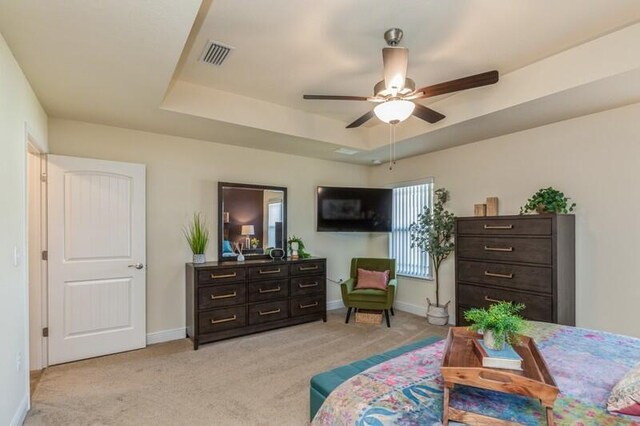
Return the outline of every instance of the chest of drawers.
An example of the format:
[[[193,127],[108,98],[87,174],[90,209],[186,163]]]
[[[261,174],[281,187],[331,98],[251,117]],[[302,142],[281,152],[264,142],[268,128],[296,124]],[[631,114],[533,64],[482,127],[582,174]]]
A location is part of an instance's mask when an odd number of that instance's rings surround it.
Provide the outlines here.
[[[187,334],[193,342],[194,350],[200,344],[321,319],[326,321],[326,259],[310,258],[293,261],[280,261],[260,260],[241,262],[211,262],[199,265],[186,263],[186,312]]]
[[[456,219],[456,325],[466,325],[463,312],[470,308],[485,307],[502,300],[526,304],[523,316],[528,319],[575,326],[575,216],[547,214],[531,216],[469,217]]]

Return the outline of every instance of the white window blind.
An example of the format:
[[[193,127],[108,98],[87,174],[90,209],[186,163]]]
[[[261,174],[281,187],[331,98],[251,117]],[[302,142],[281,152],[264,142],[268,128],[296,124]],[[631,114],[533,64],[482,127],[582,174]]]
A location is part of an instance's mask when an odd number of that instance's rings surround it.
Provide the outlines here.
[[[420,183],[397,187],[393,189],[393,204],[392,231],[390,239],[390,249],[391,257],[396,259],[397,274],[407,276],[421,278],[430,278],[431,273],[428,255],[415,248],[411,248],[411,244],[409,228],[411,224],[417,221],[418,216],[423,210],[425,206],[433,207],[432,187],[434,183],[430,180]]]

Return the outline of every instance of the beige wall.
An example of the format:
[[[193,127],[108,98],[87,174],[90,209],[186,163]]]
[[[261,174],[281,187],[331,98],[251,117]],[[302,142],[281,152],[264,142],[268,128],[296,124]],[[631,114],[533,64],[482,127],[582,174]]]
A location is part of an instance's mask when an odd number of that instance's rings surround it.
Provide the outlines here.
[[[209,223],[213,242],[207,251],[208,259],[217,259],[217,226],[217,182],[221,181],[284,186],[288,187],[288,233],[300,236],[311,253],[328,258],[328,276],[334,279],[347,277],[350,256],[365,255],[368,249],[368,235],[349,235],[315,232],[315,189],[317,185],[367,185],[368,173],[366,167],[345,164],[207,142],[79,122],[51,119],[49,123],[50,151],[55,154],[144,163],[147,167],[147,333],[185,327],[184,263],[192,257],[180,231],[195,210],[203,212]],[[329,283],[327,301],[340,300],[339,286]]]
[[[640,103],[625,107],[467,145],[399,161],[392,173],[384,165],[370,170],[370,185],[383,185],[433,175],[436,187],[446,187],[451,193],[450,209],[458,216],[472,216],[474,203],[480,203],[488,196],[499,196],[501,214],[516,214],[529,196],[542,187],[553,186],[563,191],[577,203],[576,218],[577,325],[640,337],[639,307],[640,303],[640,279],[636,267],[640,253],[640,227],[637,222],[640,209]],[[398,299],[402,303],[423,307],[427,296],[433,296],[432,282],[400,279]],[[444,300],[453,299],[453,257],[443,265],[441,293]],[[372,250],[378,254],[387,252],[386,238],[378,238]]]
[[[28,402],[28,353],[27,262],[26,258],[27,248],[26,149],[26,128],[42,151],[47,149],[47,118],[24,75],[2,36],[0,34],[0,192],[2,199],[0,206],[0,325],[2,329],[0,336],[0,417],[0,424],[9,424],[13,421],[20,421],[21,410],[26,410]],[[18,264],[14,266],[14,249],[19,254]],[[17,369],[18,353],[21,359],[21,367]]]

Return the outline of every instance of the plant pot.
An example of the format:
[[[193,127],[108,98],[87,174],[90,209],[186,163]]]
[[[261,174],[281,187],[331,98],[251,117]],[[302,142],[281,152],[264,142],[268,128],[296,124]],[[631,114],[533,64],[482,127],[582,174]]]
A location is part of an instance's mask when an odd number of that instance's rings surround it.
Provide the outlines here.
[[[496,336],[492,330],[484,330],[483,335],[484,344],[490,349],[500,351],[504,349],[505,345],[505,337],[503,334],[500,338],[496,338]]]
[[[434,325],[448,325],[449,319],[448,306],[450,302],[448,302],[444,305],[435,305],[430,302],[429,298],[427,298],[428,306],[427,311],[427,315],[428,323]]]
[[[547,210],[546,206],[543,204],[539,204],[536,208],[536,212],[539,214],[545,214],[549,213]]]
[[[196,264],[202,264],[206,262],[206,258],[205,254],[193,254],[193,263]]]

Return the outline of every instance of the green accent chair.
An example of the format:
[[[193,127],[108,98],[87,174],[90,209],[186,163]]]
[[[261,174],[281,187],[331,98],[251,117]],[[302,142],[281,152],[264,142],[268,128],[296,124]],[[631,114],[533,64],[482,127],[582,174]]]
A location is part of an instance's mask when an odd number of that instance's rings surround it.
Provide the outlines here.
[[[389,312],[394,315],[393,307],[397,283],[396,278],[395,259],[381,258],[353,258],[351,262],[350,274],[350,278],[341,284],[341,289],[343,304],[348,308],[345,323],[349,322],[350,316],[353,309],[357,310],[359,309],[380,310],[384,311],[387,325],[390,328],[390,323]],[[373,289],[355,289],[357,281],[357,271],[359,267],[366,270],[381,271],[389,270],[389,283],[386,291]]]

